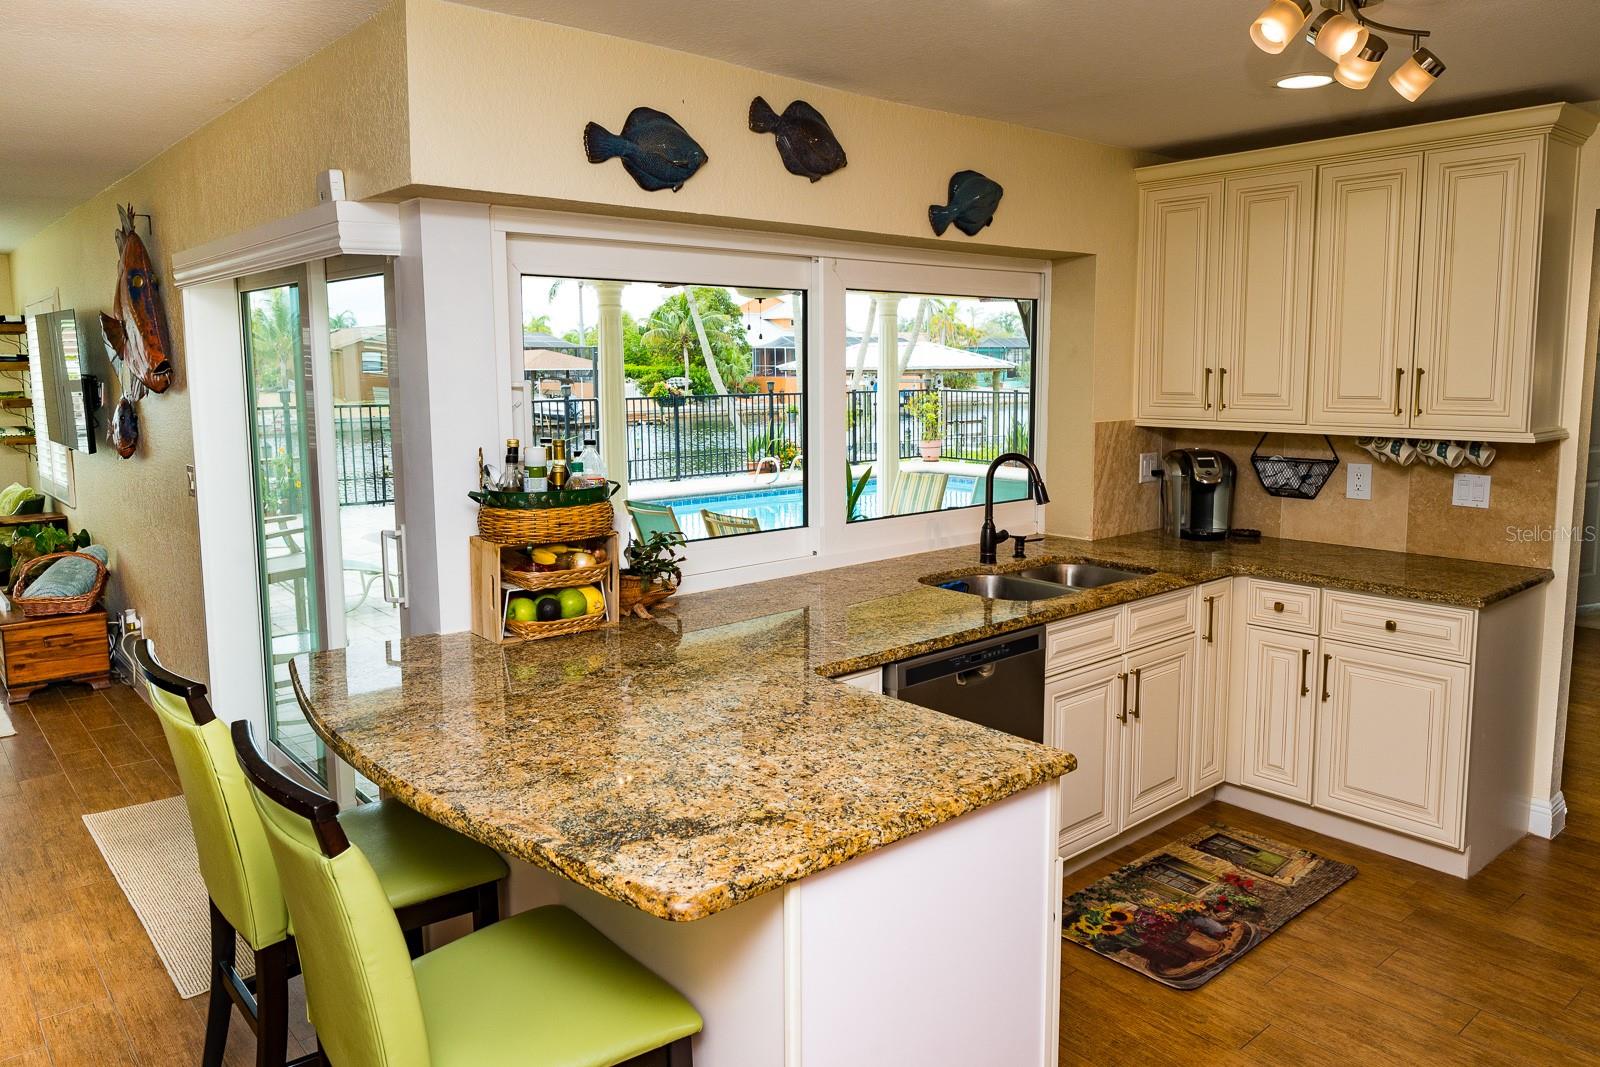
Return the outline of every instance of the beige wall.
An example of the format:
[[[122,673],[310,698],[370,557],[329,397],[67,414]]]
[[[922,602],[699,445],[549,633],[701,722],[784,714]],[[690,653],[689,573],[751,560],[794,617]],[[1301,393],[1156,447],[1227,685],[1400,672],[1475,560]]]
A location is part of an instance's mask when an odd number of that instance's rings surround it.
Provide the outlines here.
[[[130,202],[154,218],[150,248],[163,278],[171,278],[170,253],[313,206],[315,174],[330,167],[343,167],[351,196],[380,194],[404,183],[407,172],[403,13],[395,8],[377,16],[22,244],[11,256],[16,300],[22,305],[59,289],[61,305],[90,315],[107,308],[115,287],[117,204]],[[108,598],[112,608],[136,607],[166,661],[177,670],[205,676],[206,660],[195,507],[187,492],[185,467],[194,460],[183,370],[188,360],[206,356],[182,351],[181,301],[170,283],[165,292],[180,375],[171,391],[140,403],[142,446],[134,458],[122,461],[108,448],[76,459],[77,499],[70,518],[113,548],[115,567]],[[254,625],[254,606],[239,605],[239,625]],[[105,426],[118,394],[113,386],[99,420]],[[110,380],[102,358],[96,370]]]
[[[0,253],[0,315],[15,315],[19,310],[13,294],[11,253]]]
[[[412,180],[420,191],[474,190],[480,199],[753,227],[960,251],[1017,252],[1054,260],[1082,256],[1056,285],[1050,374],[1048,467],[1052,484],[1081,490],[1053,492],[1047,523],[1054,532],[1085,534],[1089,528],[1093,418],[1126,418],[1132,414],[1131,348],[1137,196],[1131,170],[1151,157],[1050,133],[868,98],[648,45],[434,0],[408,0]],[[646,193],[615,163],[590,165],[581,150],[581,131],[591,119],[616,132],[633,106],[650,105],[673,115],[706,149],[709,163],[679,192]],[[782,169],[770,137],[750,133],[746,117],[751,99],[759,93],[780,111],[794,98],[806,98],[824,114],[849,154],[849,166],[813,184]],[[950,174],[978,168],[1006,187],[995,223],[970,239],[951,230],[942,241],[932,237],[926,208],[944,200]]]

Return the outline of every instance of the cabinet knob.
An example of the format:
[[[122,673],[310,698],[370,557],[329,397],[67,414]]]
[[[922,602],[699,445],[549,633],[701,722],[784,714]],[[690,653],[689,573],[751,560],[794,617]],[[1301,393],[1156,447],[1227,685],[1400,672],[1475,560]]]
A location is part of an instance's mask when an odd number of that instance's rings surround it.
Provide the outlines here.
[[[1275,613],[1283,613],[1285,610],[1284,602],[1278,601],[1274,602],[1273,609]]]
[[[1386,620],[1384,624],[1385,631],[1394,632],[1397,630],[1397,622],[1394,620]]]

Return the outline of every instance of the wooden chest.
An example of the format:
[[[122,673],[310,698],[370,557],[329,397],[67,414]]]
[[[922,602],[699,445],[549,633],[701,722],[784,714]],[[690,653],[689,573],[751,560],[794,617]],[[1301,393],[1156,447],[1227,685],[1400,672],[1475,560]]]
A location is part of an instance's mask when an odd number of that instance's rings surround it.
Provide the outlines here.
[[[7,701],[25,701],[37,690],[53,682],[72,680],[85,682],[98,689],[109,685],[110,667],[106,612],[100,610],[79,614],[31,618],[13,610],[0,611],[0,675],[3,679]]]

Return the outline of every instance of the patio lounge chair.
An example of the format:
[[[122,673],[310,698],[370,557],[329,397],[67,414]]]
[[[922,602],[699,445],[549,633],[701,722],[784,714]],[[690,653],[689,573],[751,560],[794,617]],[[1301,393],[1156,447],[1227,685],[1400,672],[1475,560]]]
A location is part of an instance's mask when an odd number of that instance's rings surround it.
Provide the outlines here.
[[[715,512],[708,509],[701,509],[701,515],[710,537],[719,537],[760,531],[761,527],[758,519]]]
[[[638,537],[643,540],[653,533],[682,534],[681,529],[675,514],[669,506],[653,503],[628,500],[623,503],[629,513]]]
[[[887,515],[905,515],[938,510],[942,507],[948,478],[946,473],[922,471],[902,471],[897,475]]]

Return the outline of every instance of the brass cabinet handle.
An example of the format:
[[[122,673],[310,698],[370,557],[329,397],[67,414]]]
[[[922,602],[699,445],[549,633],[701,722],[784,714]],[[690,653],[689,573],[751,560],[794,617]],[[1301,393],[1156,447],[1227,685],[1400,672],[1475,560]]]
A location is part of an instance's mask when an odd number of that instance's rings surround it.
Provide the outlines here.
[[[1225,394],[1226,386],[1225,384],[1226,368],[1219,368],[1218,373],[1219,384],[1218,391],[1218,404],[1219,410],[1225,410],[1227,406],[1225,400]]]
[[[1204,410],[1210,410],[1212,406],[1210,391],[1213,369],[1207,366],[1205,374],[1203,390]]]
[[[1302,650],[1300,693],[1302,697],[1309,694],[1309,690],[1307,672],[1309,655],[1311,650],[1308,647]]]
[[[1328,688],[1329,667],[1332,655],[1324,653],[1323,658],[1322,683],[1321,701],[1325,702],[1330,699],[1330,694]]]
[[[1140,719],[1140,705],[1142,690],[1141,669],[1135,668],[1130,672],[1133,680],[1133,706],[1130,714],[1136,719]]]
[[[1116,717],[1120,723],[1126,724],[1128,716],[1128,684],[1129,675],[1125,672],[1119,672],[1118,677],[1122,682],[1123,686],[1121,709]]]
[[[1421,401],[1421,393],[1422,379],[1425,372],[1424,368],[1417,368],[1415,373],[1413,389],[1414,391],[1414,412],[1415,416],[1421,416],[1423,412]]]
[[[1405,372],[1405,368],[1397,368],[1396,389],[1395,416],[1404,416],[1403,401],[1403,379]]]
[[[1386,631],[1391,632],[1397,631],[1397,622],[1394,620],[1386,620],[1384,626]]]
[[[1207,608],[1207,617],[1206,630],[1202,640],[1208,643],[1214,643],[1214,605],[1216,598],[1214,595],[1203,598]]]
[[[1285,604],[1280,601],[1275,601],[1273,607],[1274,612],[1279,613],[1283,613],[1285,610]]]

